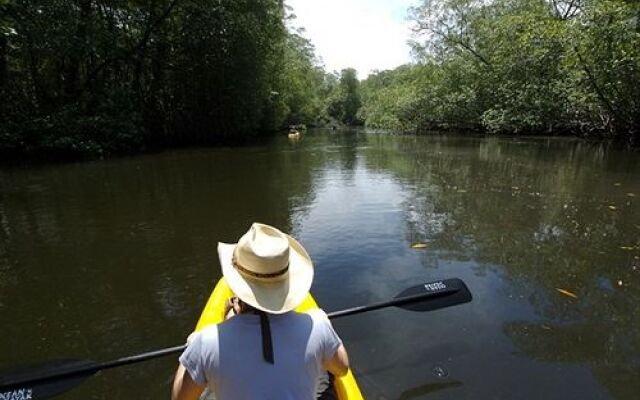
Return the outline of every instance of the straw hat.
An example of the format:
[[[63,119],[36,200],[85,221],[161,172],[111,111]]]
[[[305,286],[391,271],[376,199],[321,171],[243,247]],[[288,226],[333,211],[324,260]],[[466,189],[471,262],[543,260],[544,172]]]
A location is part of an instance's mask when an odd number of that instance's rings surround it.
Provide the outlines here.
[[[249,231],[240,238],[237,244],[218,243],[218,253],[223,274],[230,288],[241,300],[257,309],[274,314],[280,314],[290,311],[302,303],[309,291],[313,278],[313,264],[308,254],[299,242],[290,236],[271,226],[254,222]]]

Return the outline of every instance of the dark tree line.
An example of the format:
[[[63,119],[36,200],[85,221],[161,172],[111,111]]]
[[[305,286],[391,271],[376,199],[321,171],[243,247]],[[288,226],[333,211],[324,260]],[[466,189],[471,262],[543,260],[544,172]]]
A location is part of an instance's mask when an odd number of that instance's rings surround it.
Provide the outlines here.
[[[142,150],[146,148],[243,140],[279,129],[289,123],[307,122],[322,112],[321,92],[326,76],[317,63],[311,44],[299,34],[289,33],[286,27],[286,11],[282,0],[159,0],[155,1],[89,0],[0,0],[0,151],[4,156],[41,155],[67,157],[104,155]]]

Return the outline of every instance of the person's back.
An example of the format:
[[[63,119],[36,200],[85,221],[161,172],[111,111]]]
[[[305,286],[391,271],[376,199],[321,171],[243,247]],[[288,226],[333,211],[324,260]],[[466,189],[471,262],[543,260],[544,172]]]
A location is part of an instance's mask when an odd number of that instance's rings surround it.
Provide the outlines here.
[[[202,385],[208,384],[218,400],[237,399],[257,399],[292,400],[315,399],[318,378],[324,369],[324,364],[334,356],[341,343],[323,311],[314,310],[307,314],[292,312],[269,316],[273,348],[274,364],[266,363],[262,355],[262,343],[259,316],[254,314],[243,314],[233,317],[222,324],[205,329],[202,333],[194,337],[189,351],[180,358],[181,364],[185,366],[195,382]]]
[[[336,376],[342,376],[348,372],[349,363],[346,351],[325,313],[319,309],[308,314],[296,314],[293,310],[307,297],[313,278],[313,264],[309,255],[299,242],[275,228],[255,222],[236,244],[218,243],[218,254],[224,278],[235,296],[228,305],[237,314],[218,326],[214,326],[194,335],[182,356],[172,387],[172,400],[197,400],[207,385],[217,394],[217,400],[242,399],[252,400],[315,399],[317,381],[324,368]]]

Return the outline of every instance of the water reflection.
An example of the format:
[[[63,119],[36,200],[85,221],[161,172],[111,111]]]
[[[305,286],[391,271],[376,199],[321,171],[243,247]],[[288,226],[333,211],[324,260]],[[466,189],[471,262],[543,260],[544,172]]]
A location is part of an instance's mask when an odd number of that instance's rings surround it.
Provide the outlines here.
[[[432,252],[422,260],[426,268],[433,269],[434,259],[475,260],[480,277],[488,270],[509,284],[510,296],[526,302],[534,314],[527,318],[544,319],[545,324],[504,320],[504,332],[530,359],[577,364],[584,363],[590,367],[599,381],[617,398],[631,398],[640,388],[640,338],[638,313],[634,311],[640,302],[638,259],[640,244],[639,207],[632,202],[640,188],[637,157],[633,154],[603,151],[603,147],[573,142],[516,142],[494,139],[478,141],[441,139],[435,143],[418,138],[392,139],[382,136],[368,158],[373,168],[391,171],[400,179],[410,183],[412,194],[404,209],[408,223],[407,241],[427,242]],[[566,298],[557,288],[570,288],[578,299]],[[585,391],[584,396],[595,395]]]
[[[407,137],[311,131],[293,143],[283,136],[268,145],[184,151],[92,163],[0,170],[0,319],[1,323],[0,365],[54,358],[76,357],[102,360],[173,345],[185,339],[219,274],[215,251],[216,241],[235,241],[253,221],[269,222],[295,234],[307,247],[317,266],[312,292],[327,311],[388,299],[411,285],[439,278],[461,277],[475,295],[473,303],[429,313],[411,313],[391,308],[337,321],[335,325],[348,346],[358,379],[368,399],[466,398],[632,398],[640,388],[640,319],[636,310],[640,302],[640,183],[638,154],[571,140]],[[175,358],[106,373],[89,381],[64,398],[165,398]],[[426,243],[426,249],[412,249],[411,243]],[[150,389],[141,395],[140,384]]]

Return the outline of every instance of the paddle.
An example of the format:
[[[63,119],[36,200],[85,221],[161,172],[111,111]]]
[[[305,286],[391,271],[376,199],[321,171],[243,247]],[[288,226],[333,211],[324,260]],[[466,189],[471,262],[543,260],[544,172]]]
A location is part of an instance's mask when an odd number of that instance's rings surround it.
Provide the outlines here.
[[[136,363],[184,351],[187,345],[181,345],[104,362],[97,362],[89,360],[58,360],[21,368],[13,371],[0,373],[0,400],[32,400],[47,399],[67,391],[80,384],[85,379],[99,371]],[[333,319],[393,306],[412,311],[429,311],[464,303],[471,301],[472,296],[465,284],[459,279],[447,279],[413,286],[405,290],[391,300],[351,308],[339,311],[328,313],[329,318]]]

